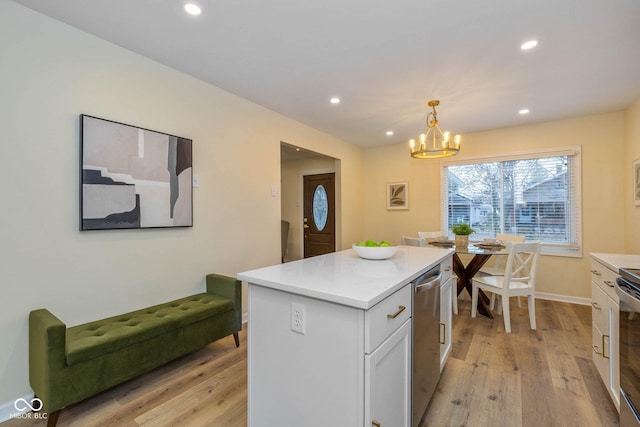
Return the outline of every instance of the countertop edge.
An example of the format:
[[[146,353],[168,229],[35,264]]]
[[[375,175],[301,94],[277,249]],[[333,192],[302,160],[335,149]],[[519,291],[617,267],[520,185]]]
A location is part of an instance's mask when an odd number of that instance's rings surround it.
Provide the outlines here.
[[[418,270],[405,276],[395,284],[388,287],[368,299],[356,298],[331,292],[325,292],[315,289],[311,289],[275,281],[264,278],[258,277],[252,273],[262,269],[246,271],[237,274],[237,279],[246,282],[250,285],[260,286],[275,290],[312,298],[355,308],[366,310],[370,309],[374,306],[405,286],[425,272],[441,262],[445,259],[453,254],[454,250],[450,249],[443,254],[422,267]]]
[[[368,310],[387,297],[410,283],[412,279],[406,281],[393,286],[378,294],[376,297],[366,301],[345,296],[302,288],[279,283],[275,283],[264,280],[257,280],[248,278],[238,274],[237,279],[246,281],[249,285],[265,287],[274,290],[311,298],[364,310]]]
[[[601,253],[592,252],[590,255],[591,257],[604,265],[612,270],[617,274],[620,268],[640,268],[640,255],[634,254]]]

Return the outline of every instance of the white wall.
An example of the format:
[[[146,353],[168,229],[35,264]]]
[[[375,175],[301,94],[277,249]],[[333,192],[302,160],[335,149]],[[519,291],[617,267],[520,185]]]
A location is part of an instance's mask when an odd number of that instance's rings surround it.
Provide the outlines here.
[[[627,253],[631,253],[640,254],[640,212],[640,206],[635,206],[633,199],[634,191],[633,185],[632,164],[635,161],[640,159],[640,97],[625,112],[625,126],[624,130],[625,144],[625,158],[624,163],[621,167],[624,173],[625,184],[623,193],[625,210],[625,225],[626,249]]]
[[[28,315],[31,309],[46,307],[70,326],[203,291],[205,274],[215,272],[234,276],[237,272],[276,263],[280,261],[280,197],[271,197],[270,188],[280,183],[280,140],[341,159],[341,193],[349,196],[360,193],[362,154],[360,149],[169,68],[84,33],[11,2],[0,2],[0,126],[2,133],[2,200],[0,212],[0,271],[3,307],[0,313],[0,332],[3,350],[0,354],[0,406],[30,392],[28,381]],[[84,113],[193,139],[193,172],[200,177],[200,189],[194,189],[194,228],[79,232],[79,115]],[[361,235],[362,204],[348,199],[340,205],[344,231],[340,235],[349,242]]]
[[[495,153],[519,152],[544,148],[578,145],[582,146],[582,214],[583,258],[574,258],[542,256],[537,291],[579,298],[591,298],[589,252],[623,253],[625,248],[624,211],[624,200],[629,200],[624,189],[623,168],[628,168],[624,161],[624,112],[619,112],[495,130],[463,135],[462,148],[458,158]],[[439,230],[441,222],[440,160],[412,160],[406,143],[365,151],[365,181],[368,189],[365,199],[365,237],[377,240],[386,239],[397,244],[402,234],[416,235],[418,231]],[[409,181],[410,197],[410,211],[387,211],[385,205],[386,183],[392,181]]]

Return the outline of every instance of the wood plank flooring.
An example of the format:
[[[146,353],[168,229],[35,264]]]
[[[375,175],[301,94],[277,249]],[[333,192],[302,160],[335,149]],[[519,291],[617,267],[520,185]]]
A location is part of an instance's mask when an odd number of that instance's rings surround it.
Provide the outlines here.
[[[453,316],[453,347],[439,384],[425,415],[424,426],[507,426],[511,427],[566,426],[618,426],[618,414],[591,359],[591,307],[536,299],[537,331],[530,330],[526,301],[518,308],[514,298],[511,304],[511,333],[506,335],[502,315],[491,319],[479,316],[475,319],[470,318],[471,303],[468,299],[459,301],[459,316]]]
[[[505,334],[502,316],[491,319],[481,317],[470,319],[470,300],[459,300],[459,315],[453,315],[453,348],[439,384],[424,419],[424,427],[457,426],[523,426],[618,426],[617,412],[611,401],[591,359],[591,320],[590,307],[536,299],[537,331],[530,331],[525,303],[521,309],[512,301],[512,334]],[[208,426],[243,427],[247,425],[247,384],[246,329],[240,333],[241,345],[237,350],[231,336],[214,343],[201,350],[64,410],[60,415],[58,427],[115,426],[119,427],[156,426]],[[45,426],[46,421],[10,420],[0,425],[6,427]]]

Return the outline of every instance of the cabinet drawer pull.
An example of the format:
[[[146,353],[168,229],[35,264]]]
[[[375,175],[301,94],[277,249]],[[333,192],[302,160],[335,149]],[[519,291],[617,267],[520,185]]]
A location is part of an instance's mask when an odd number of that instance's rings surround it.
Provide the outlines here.
[[[372,420],[371,424],[376,427],[381,427],[381,426],[380,422],[376,421],[377,420]]]
[[[614,286],[612,282],[613,281],[605,280],[604,283],[608,286],[613,288]]]
[[[451,267],[449,266],[448,265],[445,269],[445,271],[451,271]]]
[[[446,344],[446,326],[444,323],[440,323],[441,328],[442,326],[440,337],[440,344]]]
[[[593,308],[598,309],[596,310],[601,310],[601,306],[600,308],[596,302],[592,302],[591,304]]]
[[[608,338],[610,337],[607,335],[603,335],[602,338],[602,354],[603,358],[608,359],[609,359],[609,355],[608,357],[605,353],[605,347],[606,349],[605,342],[605,337]]]
[[[602,354],[599,350],[598,352],[598,347],[596,345],[592,345],[594,352],[599,355],[603,355]]]
[[[591,271],[592,274],[600,276],[601,274],[601,272],[597,270],[593,269]]]
[[[387,314],[387,318],[390,319],[394,319],[403,312],[406,308],[406,307],[401,305],[399,306],[398,307],[398,311],[393,314]]]

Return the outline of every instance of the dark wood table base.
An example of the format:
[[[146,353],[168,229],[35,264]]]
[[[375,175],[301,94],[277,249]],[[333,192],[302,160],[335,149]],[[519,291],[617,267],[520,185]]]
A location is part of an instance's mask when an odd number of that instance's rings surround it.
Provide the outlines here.
[[[468,292],[470,297],[472,296],[472,279],[487,261],[491,256],[491,254],[475,254],[469,264],[465,267],[457,253],[453,253],[453,270],[457,276],[457,292],[458,296],[465,288]],[[493,315],[489,310],[488,305],[490,301],[488,296],[480,289],[479,292],[477,307],[479,313],[485,316],[493,319]]]

